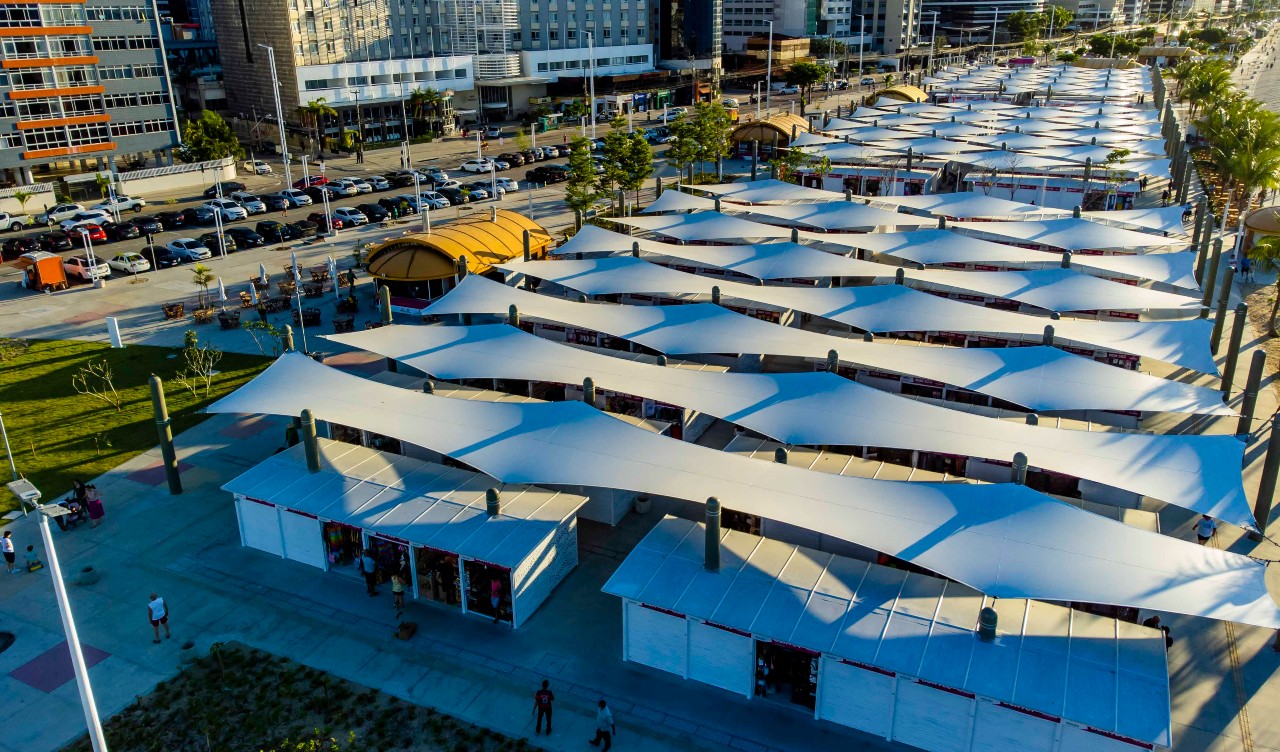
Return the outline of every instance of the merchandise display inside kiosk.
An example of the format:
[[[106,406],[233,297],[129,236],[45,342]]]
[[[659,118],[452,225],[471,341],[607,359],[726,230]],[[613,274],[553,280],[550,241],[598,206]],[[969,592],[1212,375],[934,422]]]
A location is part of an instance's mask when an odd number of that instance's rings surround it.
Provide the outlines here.
[[[429,547],[416,547],[415,552],[415,565],[417,573],[418,597],[457,608],[461,607],[459,575],[459,563],[457,555]]]
[[[756,660],[756,693],[766,699],[803,706],[811,711],[815,710],[819,662],[819,654],[779,643],[757,641]]]
[[[359,574],[357,563],[361,553],[363,544],[363,535],[359,528],[333,521],[326,521],[323,525],[323,532],[329,566],[330,570],[357,575]]]
[[[511,621],[511,572],[507,569],[477,561],[468,560],[463,562],[467,585],[467,610],[493,618],[497,621]]]

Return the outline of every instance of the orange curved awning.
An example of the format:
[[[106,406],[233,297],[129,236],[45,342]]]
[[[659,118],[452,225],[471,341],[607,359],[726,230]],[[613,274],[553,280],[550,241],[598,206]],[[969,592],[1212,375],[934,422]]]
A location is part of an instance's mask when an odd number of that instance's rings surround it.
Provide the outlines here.
[[[456,273],[459,258],[465,258],[470,272],[483,274],[500,264],[523,257],[523,232],[529,230],[531,257],[544,257],[551,241],[549,233],[538,224],[515,212],[498,210],[495,217],[481,216],[458,221],[433,229],[431,233],[414,233],[385,242],[370,251],[367,264],[369,273],[376,278],[391,281],[424,281],[449,278]]]

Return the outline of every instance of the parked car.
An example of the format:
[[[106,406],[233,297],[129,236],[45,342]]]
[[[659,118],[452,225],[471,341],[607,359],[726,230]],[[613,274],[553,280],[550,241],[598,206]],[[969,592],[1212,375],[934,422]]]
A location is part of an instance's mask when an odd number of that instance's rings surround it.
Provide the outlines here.
[[[183,263],[183,259],[167,247],[163,246],[150,245],[143,248],[141,252],[144,257],[149,261],[152,268],[159,269],[174,267]]]
[[[342,180],[332,181],[326,184],[325,187],[343,197],[350,197],[358,195],[360,191],[350,179],[340,179]]]
[[[222,244],[222,248],[219,247],[219,233],[215,231],[200,235],[196,240],[202,245],[214,252],[219,254],[223,251],[230,253],[237,251],[238,247],[233,236],[224,231],[221,236]]]
[[[56,252],[69,250],[73,247],[69,235],[61,230],[53,230],[36,236],[42,245],[42,250],[49,252]]]
[[[865,76],[860,79],[859,84],[863,86],[870,85],[874,86],[876,84],[876,80],[872,77],[868,76]]]
[[[278,193],[263,194],[259,197],[269,211],[279,211],[290,207],[290,203],[289,199]]]
[[[491,161],[496,171],[503,171],[511,168],[511,164],[510,163],[500,159],[493,159]]]
[[[187,224],[185,215],[179,211],[166,211],[155,214],[156,219],[161,222],[164,230],[170,231],[182,228]]]
[[[225,230],[226,235],[234,240],[237,249],[244,248],[256,247],[265,245],[266,241],[264,237],[250,228],[245,226],[237,226]]]
[[[300,178],[293,183],[293,188],[301,190],[316,185],[323,185],[329,182],[327,178],[322,175],[314,175],[306,177]]]
[[[108,241],[113,242],[117,242],[140,237],[141,233],[138,227],[131,222],[125,221],[126,222],[114,223],[114,222],[103,224],[102,227]]]
[[[498,159],[506,162],[513,166],[521,166],[526,163],[522,154],[515,152],[506,152],[499,155]]]
[[[344,229],[345,224],[342,219],[335,217],[330,217],[321,212],[313,212],[306,218],[309,222],[313,223],[317,226],[318,230],[327,233],[336,230]]]
[[[202,205],[184,209],[182,214],[187,225],[205,225],[212,224],[216,221],[214,211],[207,206]]]
[[[526,164],[530,164],[543,159],[540,150],[527,149],[520,152],[525,159]]]
[[[260,160],[246,160],[243,164],[244,169],[258,175],[266,175],[274,173],[270,164]]]
[[[682,117],[686,114],[686,109],[682,107],[677,107],[675,108],[670,108],[664,113],[658,115],[658,119],[664,122],[670,122]]]
[[[359,209],[351,207],[339,207],[333,211],[334,218],[341,221],[344,227],[357,227],[369,223],[369,217],[362,213]]]
[[[255,229],[258,234],[264,238],[267,243],[281,243],[299,237],[293,225],[271,220],[265,220],[257,223]]]
[[[417,213],[416,207],[403,197],[398,196],[380,198],[376,203],[389,213],[394,209],[399,218]]]
[[[412,171],[398,171],[389,175],[388,179],[392,186],[398,188],[414,186],[416,172]]]
[[[556,156],[561,157],[566,157],[570,156],[572,152],[572,148],[566,144],[550,147],[556,150]]]
[[[353,177],[341,182],[352,184],[360,195],[372,193],[374,189],[372,185],[362,177]]]
[[[137,274],[151,270],[152,267],[149,261],[139,252],[126,252],[118,253],[107,262],[110,268],[132,274]]]
[[[555,166],[549,165],[536,167],[526,174],[526,178],[530,181],[538,183],[548,184],[561,182],[568,179],[568,172],[564,170],[551,169]]]
[[[63,268],[66,275],[79,277],[84,281],[91,281],[110,277],[111,269],[107,263],[96,257],[92,262],[87,256],[73,256],[63,260]]]
[[[137,227],[141,234],[153,234],[158,233],[164,230],[163,223],[157,218],[153,216],[144,216],[131,219],[130,223]]]
[[[519,190],[519,181],[509,177],[498,177],[496,180],[496,184],[498,188],[505,192],[514,192]]]
[[[35,216],[36,224],[53,225],[78,213],[85,211],[85,207],[77,203],[66,203],[57,205]]]
[[[36,252],[44,250],[43,244],[40,240],[38,236],[19,236],[5,240],[2,246],[0,246],[0,257],[16,257],[23,254]]]
[[[466,172],[478,173],[481,172],[488,172],[494,164],[491,159],[483,158],[470,159],[460,165],[460,169]]]
[[[112,219],[111,213],[97,209],[92,209],[79,212],[63,220],[59,224],[60,228],[67,231],[79,226],[91,224],[99,225]]]
[[[300,220],[290,224],[297,238],[304,238],[317,237],[319,230],[319,225],[313,221],[305,220]]]
[[[89,242],[96,243],[105,243],[108,239],[106,234],[101,225],[95,224],[82,224],[70,229],[68,233],[74,244],[84,246]]]
[[[389,215],[389,211],[376,203],[361,203],[354,208],[365,216],[369,222],[381,222],[387,219]]]
[[[488,183],[479,182],[465,185],[464,189],[468,202],[482,201],[490,199],[490,191],[484,186]]]
[[[212,252],[209,248],[193,238],[175,238],[166,247],[184,262],[205,260],[211,258]]]
[[[0,231],[6,230],[11,231],[20,231],[33,223],[32,218],[26,215],[16,215],[5,212],[0,212]]]
[[[375,175],[366,179],[368,183],[372,186],[373,190],[379,192],[389,190],[392,186],[391,182],[386,178],[379,175]]]
[[[421,204],[430,210],[447,208],[452,205],[451,201],[441,193],[434,191],[424,191],[421,196]]]
[[[146,205],[145,200],[121,195],[115,195],[114,198],[110,197],[92,207],[94,209],[99,209],[111,212],[117,210],[121,212],[128,211],[132,211],[139,214]]]
[[[219,214],[224,222],[235,221],[246,219],[248,215],[247,209],[229,198],[210,200],[203,205],[213,212]]]
[[[215,184],[206,189],[203,193],[204,198],[209,199],[215,198],[219,196],[226,196],[239,191],[243,191],[247,188],[243,183],[232,181],[223,181]]]
[[[450,188],[440,188],[436,192],[448,199],[451,205],[456,206],[462,205],[468,203],[469,199],[461,188],[448,187]]]
[[[311,198],[301,190],[296,189],[286,189],[279,192],[279,195],[289,202],[290,208],[309,206],[313,203]]]
[[[237,192],[232,194],[229,198],[237,203],[245,210],[248,215],[254,215],[268,212],[267,204],[259,197],[249,192]]]
[[[487,127],[485,134],[485,137],[489,139],[495,139],[503,137],[503,133],[500,126],[492,125]]]
[[[432,182],[439,183],[449,180],[450,176],[447,172],[439,168],[433,167],[429,168],[426,168],[420,171],[423,174]]]

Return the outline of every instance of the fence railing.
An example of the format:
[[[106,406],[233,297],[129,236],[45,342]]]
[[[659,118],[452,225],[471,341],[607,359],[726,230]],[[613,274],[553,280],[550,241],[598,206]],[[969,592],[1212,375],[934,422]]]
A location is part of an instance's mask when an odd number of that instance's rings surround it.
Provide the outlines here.
[[[0,198],[11,198],[20,192],[24,192],[39,196],[43,194],[50,194],[54,193],[54,187],[52,183],[36,183],[31,185],[22,186],[0,189]]]

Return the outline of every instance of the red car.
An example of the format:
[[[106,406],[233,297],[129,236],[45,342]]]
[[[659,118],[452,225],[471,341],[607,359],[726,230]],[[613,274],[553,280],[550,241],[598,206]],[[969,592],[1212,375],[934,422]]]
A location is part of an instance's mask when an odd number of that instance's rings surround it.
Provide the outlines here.
[[[95,243],[107,241],[107,235],[101,226],[94,224],[80,225],[72,231],[68,233],[74,243],[83,246],[85,243],[85,235],[91,241]]]
[[[311,186],[322,185],[326,185],[329,181],[325,176],[318,175],[301,178],[293,183],[294,189],[303,190]]]
[[[333,229],[343,229],[344,223],[342,219],[335,217],[329,218],[322,212],[316,212],[309,215],[307,219],[312,222],[317,224],[321,232],[329,232]]]

